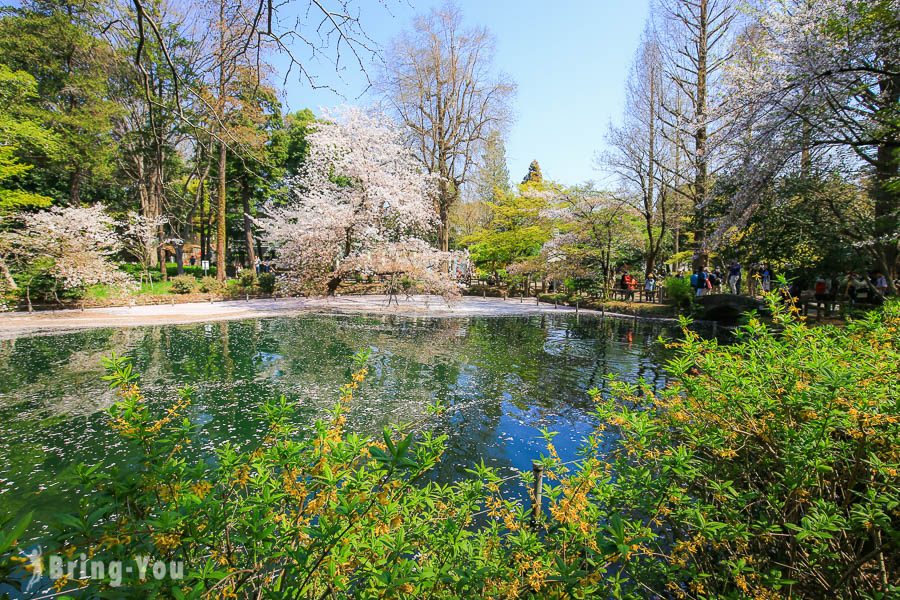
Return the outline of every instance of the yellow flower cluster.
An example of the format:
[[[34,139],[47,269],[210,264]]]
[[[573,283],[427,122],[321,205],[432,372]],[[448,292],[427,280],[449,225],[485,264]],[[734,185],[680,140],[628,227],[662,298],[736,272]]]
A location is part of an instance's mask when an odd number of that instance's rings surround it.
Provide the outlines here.
[[[153,535],[153,539],[154,543],[161,553],[166,554],[175,549],[181,544],[181,534],[172,532],[170,533],[161,532]]]
[[[285,491],[288,495],[296,500],[302,501],[306,499],[308,493],[305,485],[300,480],[300,471],[294,468],[284,469],[282,476],[282,484]]]
[[[204,498],[211,490],[213,486],[210,482],[204,480],[196,482],[190,486],[191,492],[198,496],[200,499]]]

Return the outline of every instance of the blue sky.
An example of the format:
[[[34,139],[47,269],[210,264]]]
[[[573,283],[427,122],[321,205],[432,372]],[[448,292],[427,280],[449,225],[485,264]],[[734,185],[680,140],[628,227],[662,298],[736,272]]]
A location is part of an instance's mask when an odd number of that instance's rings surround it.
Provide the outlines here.
[[[605,178],[594,166],[594,156],[604,145],[604,135],[610,122],[620,119],[624,97],[624,83],[648,12],[649,0],[456,0],[467,24],[487,26],[496,38],[495,68],[504,72],[518,85],[518,93],[513,102],[514,120],[507,134],[507,152],[511,178],[515,183],[523,177],[531,160],[538,159],[545,176],[567,185]],[[320,108],[352,103],[371,104],[374,99],[365,93],[366,78],[345,55],[340,78],[328,62],[310,63],[320,81],[334,88],[339,94],[323,89],[314,89],[291,78],[286,85],[284,100],[291,111],[308,106],[318,113]],[[400,31],[409,27],[414,15],[426,12],[442,1],[392,0],[359,0],[360,17],[368,35],[383,48]]]

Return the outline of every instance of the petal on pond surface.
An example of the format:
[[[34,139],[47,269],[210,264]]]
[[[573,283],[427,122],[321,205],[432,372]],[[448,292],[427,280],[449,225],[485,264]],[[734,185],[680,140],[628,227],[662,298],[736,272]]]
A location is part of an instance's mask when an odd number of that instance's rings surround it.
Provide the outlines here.
[[[201,427],[197,447],[208,453],[226,441],[242,446],[258,439],[264,428],[258,410],[262,400],[282,395],[298,403],[298,426],[308,432],[315,419],[326,415],[349,373],[351,356],[360,348],[372,348],[369,377],[353,401],[348,414],[348,429],[377,435],[386,424],[403,422],[449,435],[446,454],[433,476],[443,482],[463,476],[467,467],[480,460],[506,471],[528,468],[543,448],[538,429],[542,427],[561,432],[554,442],[563,460],[571,459],[592,422],[592,407],[585,390],[601,385],[609,372],[631,380],[641,377],[659,386],[665,382],[661,369],[667,351],[652,341],[679,333],[669,326],[575,317],[513,317],[421,318],[306,315],[199,324],[89,330],[53,336],[26,337],[0,342],[0,512],[11,515],[27,504],[39,515],[65,511],[78,499],[69,493],[68,477],[75,463],[122,460],[122,445],[105,422],[104,410],[114,399],[101,378],[100,358],[113,352],[133,357],[148,402],[160,409],[172,395],[174,386],[193,385],[196,395],[188,416]],[[438,400],[448,411],[434,417],[427,408]]]

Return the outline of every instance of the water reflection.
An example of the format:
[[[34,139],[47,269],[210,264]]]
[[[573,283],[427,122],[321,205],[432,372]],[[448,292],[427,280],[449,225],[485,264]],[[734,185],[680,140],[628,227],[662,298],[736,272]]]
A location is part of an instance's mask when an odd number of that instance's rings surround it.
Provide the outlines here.
[[[54,513],[71,505],[65,477],[78,462],[114,461],[121,456],[116,437],[106,428],[102,411],[114,399],[101,380],[100,356],[115,352],[133,357],[149,402],[162,403],[173,386],[191,384],[197,391],[189,417],[202,428],[197,447],[206,453],[227,440],[240,445],[256,439],[264,427],[256,412],[263,399],[283,394],[299,403],[298,424],[306,428],[333,405],[340,385],[349,376],[349,356],[362,347],[372,348],[371,375],[348,414],[349,428],[373,434],[389,423],[403,422],[448,434],[448,449],[435,477],[451,481],[478,459],[506,470],[527,468],[543,447],[537,432],[542,426],[560,432],[555,444],[564,458],[574,457],[576,448],[593,423],[587,389],[601,384],[608,373],[662,384],[663,351],[656,338],[676,333],[669,327],[625,321],[550,317],[440,319],[336,316],[302,316],[177,326],[95,330],[55,336],[21,338],[0,343],[0,514],[16,513],[24,506]],[[450,408],[441,418],[430,415],[426,408],[437,399]]]

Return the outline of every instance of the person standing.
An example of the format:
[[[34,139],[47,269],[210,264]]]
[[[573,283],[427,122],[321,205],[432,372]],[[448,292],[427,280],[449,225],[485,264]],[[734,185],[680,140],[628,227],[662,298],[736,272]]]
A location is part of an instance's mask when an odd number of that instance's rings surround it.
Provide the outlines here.
[[[738,295],[740,294],[741,272],[741,265],[737,262],[733,262],[729,269],[728,283],[732,294]]]
[[[816,307],[817,315],[821,314],[824,306],[826,316],[831,314],[831,307],[829,301],[829,285],[828,281],[824,276],[820,275],[814,282],[814,297],[816,301]]]
[[[852,270],[847,274],[845,291],[847,298],[848,296],[850,306],[854,306],[857,302],[858,297],[859,283],[857,276]]]
[[[655,302],[656,283],[656,279],[654,273],[648,273],[645,282],[644,286],[645,294],[645,298],[650,302]]]
[[[771,291],[772,272],[769,266],[767,264],[763,266],[761,276],[761,284],[763,292],[767,293]]]
[[[637,283],[637,281],[630,273],[626,272],[623,276],[623,286],[626,292],[626,301],[634,301],[634,297]]]
[[[710,284],[709,280],[709,276],[708,267],[704,267],[697,275],[697,290],[696,294],[698,298],[706,295],[708,289]]]
[[[716,294],[721,293],[721,286],[724,280],[722,273],[721,273],[717,267],[709,276],[710,288],[711,292]]]
[[[882,297],[886,296],[889,288],[887,279],[884,274],[880,272],[875,272],[875,287],[878,292]]]

